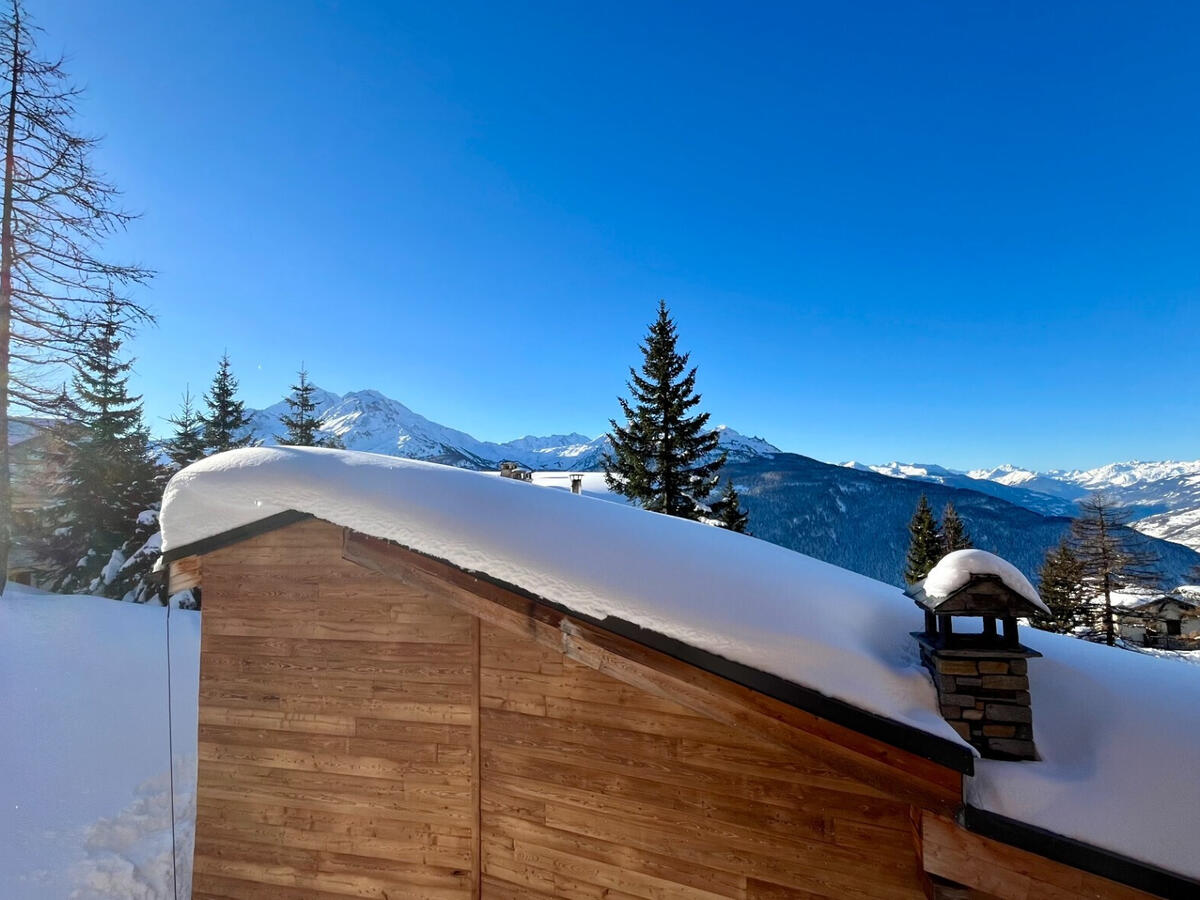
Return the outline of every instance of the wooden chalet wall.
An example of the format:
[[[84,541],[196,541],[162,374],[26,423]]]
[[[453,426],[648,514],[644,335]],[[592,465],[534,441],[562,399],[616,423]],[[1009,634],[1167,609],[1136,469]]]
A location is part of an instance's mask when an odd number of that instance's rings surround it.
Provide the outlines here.
[[[296,524],[205,555],[200,562],[203,595],[196,837],[193,898],[343,899],[347,897],[471,897],[475,882],[477,839],[475,786],[477,621],[397,582],[341,560],[341,530],[317,520]]]
[[[625,900],[966,897],[967,893],[941,893],[932,874],[968,882],[979,839],[949,821],[960,796],[960,775],[558,614],[535,610],[527,601],[439,563],[370,539],[348,554],[342,529],[313,519],[253,537],[174,566],[172,576],[203,587],[197,824],[193,897],[343,900],[347,897]],[[1000,845],[986,871],[990,890],[970,897],[1135,897],[1137,892]]]
[[[908,806],[841,774],[816,756],[785,749],[630,686],[494,626],[484,626],[481,638],[482,816],[484,896],[500,898],[859,898],[923,898]]]

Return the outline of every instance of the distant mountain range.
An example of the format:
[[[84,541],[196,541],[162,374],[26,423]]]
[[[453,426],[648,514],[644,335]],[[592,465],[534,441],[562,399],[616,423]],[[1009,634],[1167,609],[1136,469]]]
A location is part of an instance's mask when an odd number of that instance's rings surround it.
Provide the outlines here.
[[[999,553],[1033,577],[1047,549],[1066,532],[1078,499],[1095,490],[1106,490],[1138,519],[1136,524],[1161,557],[1160,568],[1168,588],[1183,582],[1200,557],[1200,463],[1121,463],[1085,471],[1036,472],[1009,466],[965,472],[929,464],[830,464],[783,451],[762,438],[746,436],[720,425],[720,445],[730,461],[725,473],[733,478],[751,515],[751,528],[757,536],[884,581],[899,583],[908,538],[906,527],[920,493],[926,493],[937,510],[952,500],[961,512],[977,545]],[[364,390],[341,395],[319,390],[314,394],[323,431],[338,436],[347,448],[443,463],[478,470],[494,470],[506,459],[546,472],[597,471],[609,441],[576,433],[525,437],[499,443],[479,440],[466,433],[432,421],[376,391]],[[284,430],[280,418],[288,409],[283,402],[253,413],[250,429],[260,441],[271,445]],[[585,493],[613,499],[598,478],[585,484]]]
[[[1115,463],[1087,470],[1055,470],[1039,472],[1006,465],[991,469],[961,472],[934,465],[892,463],[870,466],[855,462],[845,463],[846,467],[901,478],[959,487],[991,494],[1045,515],[1074,515],[1077,501],[1093,492],[1102,491],[1126,508],[1137,529],[1145,534],[1200,549],[1200,460],[1177,462],[1131,462]]]
[[[1037,511],[988,487],[989,481],[960,480],[960,473],[895,476],[859,467],[833,465],[795,454],[780,453],[772,458],[732,463],[725,471],[733,478],[750,516],[751,529],[757,536],[889,583],[900,584],[908,540],[907,524],[921,494],[927,495],[936,512],[952,501],[966,523],[975,545],[999,554],[1034,579],[1047,550],[1057,544],[1070,527],[1070,518]],[[1189,547],[1148,536],[1144,540],[1158,555],[1163,587],[1172,588],[1189,580],[1189,573],[1200,561],[1200,553]],[[1025,493],[1015,493],[1014,498],[1029,500]]]
[[[607,436],[592,438],[576,433],[538,437],[527,436],[501,443],[481,441],[464,432],[434,422],[374,390],[355,391],[342,396],[318,389],[314,395],[323,432],[337,436],[348,449],[433,461],[466,468],[485,470],[497,468],[501,461],[513,460],[536,470],[565,470],[586,471],[598,469],[608,444]],[[720,446],[734,461],[779,453],[779,449],[760,438],[748,437],[721,425]],[[263,410],[253,411],[250,429],[259,440],[271,445],[284,430],[280,417],[289,411],[285,400]]]

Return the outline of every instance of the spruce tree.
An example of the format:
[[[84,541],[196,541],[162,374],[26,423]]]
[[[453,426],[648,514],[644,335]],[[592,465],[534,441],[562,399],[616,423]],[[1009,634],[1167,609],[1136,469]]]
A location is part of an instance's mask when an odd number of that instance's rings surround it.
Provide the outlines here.
[[[948,501],[943,511],[941,524],[943,539],[944,553],[948,553],[963,549],[971,549],[974,545],[952,501]]]
[[[285,426],[287,433],[276,438],[279,445],[292,446],[341,448],[341,443],[336,436],[320,434],[320,421],[315,414],[317,406],[312,397],[316,389],[308,379],[307,371],[302,364],[299,371],[297,383],[291,386],[291,394],[285,399],[290,413],[281,416],[281,423]]]
[[[1049,548],[1039,572],[1039,594],[1049,609],[1051,615],[1039,614],[1032,619],[1033,624],[1040,629],[1062,633],[1073,633],[1081,628],[1092,624],[1089,616],[1083,566],[1074,551],[1069,540],[1064,539],[1055,547]]]
[[[922,493],[915,512],[909,524],[910,542],[907,554],[904,578],[910,584],[914,584],[924,578],[944,555],[943,537],[926,495]]]
[[[128,380],[133,360],[121,358],[122,335],[128,324],[120,304],[108,303],[103,317],[92,324],[87,353],[81,358],[73,383],[73,421],[66,451],[64,477],[48,515],[42,554],[50,568],[55,589],[68,591],[97,590],[95,579],[104,572],[99,589],[110,582],[124,559],[118,558],[139,514],[157,506],[162,488],[162,472],[155,459],[143,418],[141,397],[129,395]]]
[[[221,359],[209,392],[204,397],[207,413],[202,416],[205,446],[212,453],[250,446],[253,442],[253,436],[246,430],[251,420],[245,410],[244,403],[237,398],[238,382],[232,372],[229,358],[226,352]]]
[[[727,479],[725,487],[719,499],[712,504],[712,515],[719,526],[738,533],[748,533],[747,529],[749,516],[740,506],[740,497],[733,484],[732,480]]]
[[[99,140],[80,130],[76,118],[81,91],[71,84],[61,55],[43,55],[38,49],[39,29],[30,23],[21,0],[6,0],[0,19],[0,149],[3,156],[0,187],[0,594],[6,584],[12,515],[9,433],[9,411],[18,408],[59,418],[70,413],[59,401],[57,378],[62,371],[75,368],[79,357],[88,353],[92,319],[107,304],[117,303],[128,321],[149,320],[151,314],[131,297],[133,287],[147,281],[153,273],[139,266],[118,264],[102,256],[107,237],[122,230],[134,217],[120,208],[119,190],[93,164]]]
[[[204,421],[194,406],[190,390],[185,389],[179,412],[166,420],[175,427],[173,435],[164,442],[163,449],[175,468],[181,469],[205,456]]]
[[[1071,537],[1072,549],[1082,568],[1084,582],[1091,598],[1092,616],[1098,623],[1098,633],[1108,645],[1115,645],[1117,629],[1112,594],[1127,588],[1158,589],[1160,577],[1155,566],[1159,556],[1149,548],[1144,537],[1129,527],[1130,515],[1104,493],[1097,493],[1079,501],[1080,515],[1072,522]]]
[[[664,301],[660,301],[658,315],[640,346],[643,362],[640,373],[631,367],[628,385],[632,399],[618,398],[626,423],[622,425],[611,419],[610,452],[604,454],[603,464],[609,488],[647,509],[696,521],[710,514],[705,502],[716,488],[725,457],[717,454],[719,432],[708,428],[709,413],[691,414],[702,398],[695,390],[697,368],[688,368],[689,354],[677,351],[677,329]]]

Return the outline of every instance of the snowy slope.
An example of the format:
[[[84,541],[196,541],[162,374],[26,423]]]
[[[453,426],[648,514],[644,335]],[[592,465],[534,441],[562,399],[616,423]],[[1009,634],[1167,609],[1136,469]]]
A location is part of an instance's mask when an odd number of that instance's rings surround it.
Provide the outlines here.
[[[1128,507],[1136,528],[1146,534],[1200,549],[1200,460],[1147,462],[1135,461],[1115,463],[1087,470],[1060,470],[1038,473],[1006,466],[995,469],[968,473],[972,477],[1012,486],[1030,488],[1045,493],[1057,490],[1060,496],[1076,499],[1092,492],[1103,491],[1120,505]]]
[[[1114,463],[1088,470],[1055,470],[1039,472],[1006,464],[998,467],[960,472],[935,465],[894,463],[873,466],[851,461],[843,465],[858,471],[869,471],[895,478],[918,480],[974,490],[992,495],[1045,515],[1075,516],[1078,501],[1094,492],[1104,491],[1119,505],[1127,508],[1136,528],[1146,534],[1200,550],[1200,460],[1193,461],[1133,462]]]
[[[166,631],[168,610],[93,597],[51,595],[9,583],[0,602],[0,809],[0,897],[24,900],[128,900],[164,900],[175,895],[172,887]],[[179,840],[181,897],[188,896],[197,704],[199,613],[170,611],[177,834]]]
[[[972,470],[966,473],[969,478],[983,482],[989,482],[1007,487],[1018,488],[1069,501],[1080,499],[1088,493],[1088,489],[1069,481],[1060,479],[1051,474],[1043,474],[1007,464],[989,469]]]
[[[897,589],[758,540],[699,524],[453,468],[363,454],[295,448],[260,449],[231,452],[202,461],[176,475],[167,489],[163,515],[165,548],[178,547],[287,509],[298,509],[490,575],[597,619],[615,616],[961,744],[938,713],[936,696],[909,633],[921,627],[920,611]],[[1189,761],[1200,744],[1200,680],[1194,667],[1025,629],[1025,640],[1044,655],[1030,664],[1036,739],[1041,757],[1037,762],[980,761],[967,793],[976,805],[1193,878],[1200,877],[1195,845],[1195,812],[1200,806],[1200,778],[1140,778],[1147,760]]]
[[[723,473],[732,478],[750,515],[750,530],[759,537],[886,582],[900,585],[910,536],[906,528],[922,492],[938,513],[951,500],[964,520],[976,546],[997,553],[1034,579],[1048,549],[1056,545],[1070,527],[1069,518],[1047,516],[1009,499],[1009,494],[994,495],[934,480],[890,477],[865,467],[853,468],[825,463],[796,454],[781,453],[774,456],[732,463]],[[1182,545],[1150,538],[1150,542],[1160,557],[1159,569],[1167,587],[1183,583],[1190,569],[1200,563],[1200,553]],[[963,477],[967,485],[984,484]]]
[[[589,438],[579,433],[545,436],[527,436],[503,443],[481,441],[464,432],[434,422],[375,390],[355,391],[342,396],[318,389],[314,396],[323,431],[338,436],[347,449],[439,462],[471,469],[493,469],[503,460],[515,460],[536,470],[598,470],[601,458],[608,445],[606,437]],[[780,452],[762,438],[744,436],[729,427],[719,426],[721,447],[733,460]],[[273,445],[284,430],[279,418],[288,411],[286,400],[262,410],[253,411],[250,432],[265,445]]]
[[[999,498],[1047,516],[1072,516],[1075,512],[1073,500],[1087,493],[1081,489],[1071,489],[1073,495],[1068,497],[1062,493],[1048,493],[1031,487],[1031,482],[1018,478],[1010,481],[978,478],[972,473],[964,473],[936,465],[893,462],[882,465],[868,465],[852,461],[842,465],[857,471],[868,471],[894,478],[922,481],[975,491]]]

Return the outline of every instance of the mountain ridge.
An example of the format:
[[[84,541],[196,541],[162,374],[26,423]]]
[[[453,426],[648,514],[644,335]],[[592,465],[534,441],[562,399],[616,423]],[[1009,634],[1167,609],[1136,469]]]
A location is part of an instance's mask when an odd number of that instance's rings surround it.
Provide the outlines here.
[[[1096,489],[1106,490],[1137,519],[1133,525],[1145,534],[1200,549],[1200,461],[1120,462],[1085,470],[1053,470],[1041,472],[1009,464],[966,472],[939,465],[893,462],[878,466],[854,462],[822,465],[904,481],[915,481],[988,496],[1048,518],[1068,518],[1078,514],[1077,501]],[[609,444],[606,434],[593,438],[577,432],[548,435],[524,435],[505,442],[482,441],[466,432],[439,424],[372,388],[339,395],[316,387],[314,394],[322,432],[338,437],[348,449],[426,460],[478,470],[494,470],[505,459],[542,471],[596,471]],[[732,463],[779,462],[786,453],[761,437],[746,436],[725,425],[718,426],[721,449]],[[264,409],[251,411],[250,434],[269,445],[285,430],[279,418],[289,410],[285,400]]]
[[[545,436],[527,435],[504,442],[482,441],[465,432],[435,422],[375,390],[350,391],[342,396],[316,387],[313,397],[316,404],[315,413],[324,434],[335,436],[349,449],[434,461],[471,469],[496,469],[501,461],[512,460],[535,469],[554,471],[584,471],[598,469],[609,441],[606,434],[592,439],[578,432]],[[777,454],[781,450],[762,438],[743,435],[730,427],[719,425],[720,449],[733,460]],[[289,411],[286,400],[263,409],[250,411],[249,433],[265,444],[274,444],[284,429],[280,417]]]

